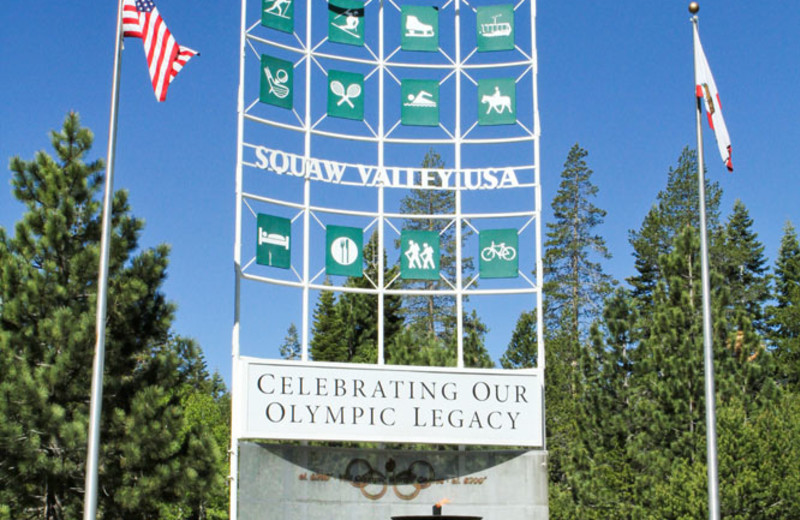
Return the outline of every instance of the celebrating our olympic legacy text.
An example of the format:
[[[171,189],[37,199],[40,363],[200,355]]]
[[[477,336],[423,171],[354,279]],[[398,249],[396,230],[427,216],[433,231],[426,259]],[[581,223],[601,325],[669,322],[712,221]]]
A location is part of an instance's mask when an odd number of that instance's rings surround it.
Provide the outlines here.
[[[409,369],[405,367],[357,368],[335,364],[245,361],[247,411],[243,427],[248,437],[270,436],[291,439],[354,439],[379,442],[414,442],[440,436],[443,443],[498,445],[540,445],[541,389],[537,371],[515,373],[495,370]]]

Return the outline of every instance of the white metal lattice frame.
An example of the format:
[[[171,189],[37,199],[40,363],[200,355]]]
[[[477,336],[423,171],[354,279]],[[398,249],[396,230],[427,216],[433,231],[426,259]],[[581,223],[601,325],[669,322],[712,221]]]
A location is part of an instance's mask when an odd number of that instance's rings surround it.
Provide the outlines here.
[[[248,27],[248,0],[241,0],[240,64],[237,110],[236,194],[234,252],[235,294],[232,342],[232,427],[230,459],[231,474],[230,501],[231,518],[237,518],[238,445],[241,407],[236,405],[244,392],[239,372],[241,312],[241,282],[245,280],[298,288],[302,293],[302,362],[308,362],[310,292],[320,290],[373,294],[377,295],[379,316],[384,316],[384,297],[388,295],[410,296],[432,294],[452,296],[456,300],[458,368],[463,368],[463,303],[467,296],[522,294],[534,295],[537,320],[537,370],[543,376],[545,365],[543,333],[541,191],[536,35],[535,25],[536,11],[535,0],[520,0],[514,7],[515,13],[527,2],[530,6],[530,55],[516,44],[516,51],[523,59],[502,62],[474,63],[477,47],[463,57],[461,46],[461,8],[477,11],[467,0],[448,0],[439,10],[453,9],[455,47],[452,57],[440,49],[437,55],[445,57],[445,63],[411,63],[398,60],[399,47],[386,55],[385,0],[369,0],[364,4],[378,4],[377,53],[367,46],[368,59],[321,52],[326,36],[315,44],[312,13],[326,13],[327,3],[323,0],[305,0],[305,39],[293,32],[297,45],[282,43],[255,33],[260,24],[258,19]],[[318,137],[373,144],[375,153],[373,166],[382,169],[388,167],[386,159],[387,146],[409,144],[452,146],[455,172],[466,167],[462,147],[518,143],[531,143],[533,164],[499,166],[530,170],[534,179],[519,188],[533,190],[532,209],[524,211],[465,212],[463,206],[463,185],[454,186],[455,212],[447,215],[410,215],[386,211],[386,186],[362,188],[375,194],[376,210],[370,211],[312,205],[312,189],[325,190],[324,184],[317,186],[307,174],[303,180],[303,195],[300,203],[244,191],[245,169],[257,166],[245,158],[245,152],[257,146],[245,141],[245,124],[273,127],[276,132],[295,132],[303,135],[302,157],[307,161],[312,158],[313,139]],[[428,218],[449,219],[455,230],[456,266],[462,266],[462,224],[477,232],[472,220],[520,217],[527,220],[517,233],[521,233],[533,222],[535,265],[533,281],[521,271],[519,287],[476,289],[477,274],[465,281],[461,267],[456,269],[456,278],[447,289],[427,290],[392,287],[398,278],[384,280],[384,255],[377,254],[377,280],[369,280],[373,288],[330,286],[318,282],[322,272],[310,273],[310,227],[313,219],[324,228],[323,220],[332,215],[364,217],[377,229],[378,251],[385,251],[385,228],[400,233],[391,219]],[[452,129],[439,124],[446,137],[423,139],[393,136],[400,124],[399,117],[387,131],[386,106],[387,80],[400,84],[396,71],[420,69],[444,72],[442,82],[453,81],[455,86],[455,120]],[[327,76],[322,60],[354,64],[371,68],[364,81],[378,76],[378,116],[374,127],[364,118],[365,135],[320,129],[325,116],[312,120],[312,70],[315,66]],[[477,121],[462,130],[463,81],[478,85],[474,75],[487,70],[508,69],[522,67],[514,80],[517,84],[530,72],[531,78],[532,129],[517,121],[515,127],[523,134],[511,136],[469,137],[477,127]],[[250,202],[294,209],[303,226],[303,258],[301,272],[293,269],[295,280],[250,272],[255,260],[249,257],[243,266],[243,222],[256,216]],[[257,114],[258,98],[245,105],[245,75],[248,53],[259,57],[258,45],[297,55],[294,68],[303,67],[305,72],[304,113],[300,114],[293,108],[296,124]],[[384,323],[379,319],[377,364],[384,364]],[[400,11],[401,7],[393,0],[388,0],[388,8]]]

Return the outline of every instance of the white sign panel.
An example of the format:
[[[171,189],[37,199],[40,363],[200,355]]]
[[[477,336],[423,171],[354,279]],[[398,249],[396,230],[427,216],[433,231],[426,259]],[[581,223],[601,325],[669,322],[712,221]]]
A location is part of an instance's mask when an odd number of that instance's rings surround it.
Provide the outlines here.
[[[241,438],[248,438],[460,444],[543,447],[543,421],[541,376],[537,370],[516,371],[289,362],[243,359],[240,373],[245,375],[240,417]]]

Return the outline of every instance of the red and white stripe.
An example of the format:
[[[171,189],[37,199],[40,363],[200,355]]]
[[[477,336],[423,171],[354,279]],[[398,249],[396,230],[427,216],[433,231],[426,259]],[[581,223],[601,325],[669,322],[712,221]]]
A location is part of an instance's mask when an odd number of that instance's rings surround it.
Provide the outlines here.
[[[141,38],[143,42],[151,79],[155,95],[158,101],[165,101],[169,84],[188,61],[192,57],[198,53],[194,50],[178,45],[154,5],[150,6],[149,10],[138,10],[135,0],[124,0],[123,21],[123,36]]]

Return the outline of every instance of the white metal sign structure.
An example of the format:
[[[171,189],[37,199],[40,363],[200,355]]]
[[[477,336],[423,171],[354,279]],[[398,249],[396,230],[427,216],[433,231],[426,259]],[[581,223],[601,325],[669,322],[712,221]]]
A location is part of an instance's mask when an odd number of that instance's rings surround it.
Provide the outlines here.
[[[448,0],[410,5],[394,0],[242,0],[237,142],[234,266],[235,274],[232,399],[231,517],[235,519],[239,440],[244,439],[370,440],[544,447],[541,224],[541,206],[535,0],[477,6],[465,0]],[[387,298],[447,297],[453,302],[456,340],[455,368],[405,368],[385,366],[385,320],[377,319],[374,363],[356,367],[315,363],[310,358],[312,308],[322,291],[371,295],[382,318]],[[509,312],[535,311],[537,327],[537,367],[516,371],[466,369],[463,320],[468,308],[479,308],[483,298],[496,308],[512,300],[525,304]],[[293,362],[266,361],[260,348],[271,317],[291,307],[299,319],[300,359]],[[450,194],[453,209],[439,213],[402,211],[402,200],[420,190]],[[437,396],[426,401],[401,397],[398,380]],[[371,270],[358,268],[369,241],[378,252],[370,260]],[[422,167],[422,159],[433,149],[442,162]],[[336,394],[338,384],[350,385],[349,400]],[[427,231],[407,224],[421,221],[433,223]],[[439,262],[446,250],[452,256],[449,269]],[[346,284],[349,275],[366,283]],[[315,396],[304,395],[312,383]]]

